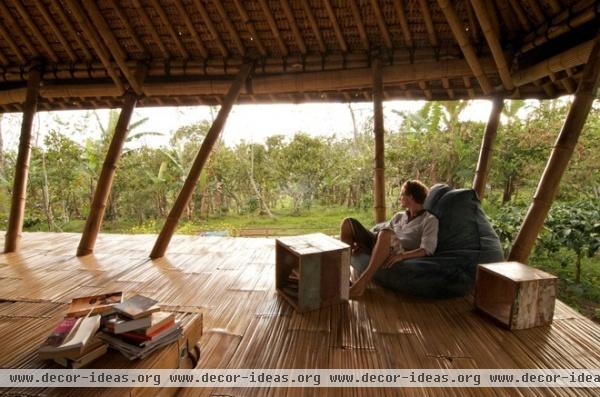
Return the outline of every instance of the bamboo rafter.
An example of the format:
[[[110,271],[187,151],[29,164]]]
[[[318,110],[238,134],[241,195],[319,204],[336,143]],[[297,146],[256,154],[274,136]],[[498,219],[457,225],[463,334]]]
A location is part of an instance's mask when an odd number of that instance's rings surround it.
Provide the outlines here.
[[[9,63],[9,61],[5,54],[1,51],[0,52],[0,63],[4,65],[8,65]]]
[[[10,11],[2,1],[0,1],[0,14],[4,17],[6,21],[11,21],[11,31],[10,29],[11,34],[15,34],[20,40],[20,41],[24,43],[32,57],[38,57],[39,53],[28,38],[23,29],[19,26],[17,22],[17,18],[14,18]]]
[[[283,56],[288,56],[288,51],[287,47],[282,38],[278,27],[272,13],[266,0],[258,0],[261,8],[266,18],[268,24],[276,40],[281,52]]]
[[[446,90],[450,99],[454,99],[454,92],[452,88],[450,87],[450,83],[448,78],[442,78],[441,80],[443,88]]]
[[[242,0],[234,0],[235,5],[241,17],[242,21],[245,25],[247,30],[250,35],[250,39],[254,44],[261,55],[262,56],[267,56],[267,52],[260,38],[257,33],[251,20],[241,1]]]
[[[411,32],[408,23],[402,0],[394,0],[394,8],[399,20],[404,38],[405,44],[408,48],[413,48],[414,46]]]
[[[240,55],[244,57],[246,50],[241,40],[239,35],[227,14],[223,5],[220,0],[214,0],[214,4],[216,8],[219,15],[237,48]]]
[[[337,18],[335,14],[335,11],[332,6],[330,0],[323,0],[329,19],[333,27],[339,46],[343,53],[348,52],[348,47],[342,32],[338,23]]]
[[[432,19],[430,10],[428,5],[427,0],[419,0],[419,4],[426,27],[430,43],[433,48],[438,47],[439,43],[438,42],[437,35],[435,31]]]
[[[454,36],[458,43],[463,53],[482,89],[485,94],[489,96],[492,92],[492,86],[484,72],[472,46],[469,41],[469,40],[461,26],[459,19],[453,7],[448,0],[437,0],[450,26]]]
[[[88,18],[75,0],[65,0],[67,6],[79,24],[85,34],[90,41],[93,47],[105,68],[115,84],[121,93],[125,90],[119,76],[110,61],[110,57],[106,48],[96,32],[92,27],[92,25]]]
[[[194,5],[200,14],[213,39],[216,43],[223,57],[228,57],[228,51],[221,38],[204,5],[201,0],[193,0]]]
[[[474,42],[477,43],[479,42],[479,27],[477,23],[476,22],[475,15],[471,3],[467,1],[466,3],[465,1],[465,6],[467,10],[467,14],[469,22],[469,26],[472,37]]]
[[[304,40],[299,29],[291,7],[288,0],[281,0],[281,5],[290,26],[296,42],[301,54],[307,54],[307,49]]]
[[[40,43],[44,49],[46,53],[53,62],[58,63],[58,58],[56,54],[44,36],[40,31],[28,13],[23,5],[20,1],[16,1],[12,3],[16,7],[17,11],[33,35]]]
[[[364,49],[368,50],[370,46],[369,43],[366,32],[360,12],[360,10],[355,0],[348,0],[358,32]]]
[[[530,27],[529,21],[525,14],[525,13],[520,4],[519,0],[509,0],[511,6],[516,15],[519,22],[523,29],[523,30],[528,31]]]
[[[77,56],[69,43],[56,24],[53,18],[48,11],[44,5],[41,0],[34,0],[35,5],[43,17],[45,21],[50,27],[54,35],[60,42],[67,54],[70,59],[73,63],[77,61]]]
[[[92,18],[98,32],[106,44],[106,47],[112,55],[126,79],[137,95],[143,94],[143,90],[141,85],[136,78],[133,73],[129,68],[126,62],[126,53],[122,48],[106,22],[96,4],[95,0],[84,0],[83,4]]]
[[[489,46],[498,68],[499,75],[506,90],[512,91],[514,88],[507,61],[497,35],[493,30],[490,21],[491,19],[483,2],[483,0],[470,0],[478,20],[482,28],[483,33]]]
[[[389,49],[393,48],[393,46],[390,35],[378,2],[377,0],[371,0],[371,6],[373,10],[379,29],[384,41],[384,45]]]
[[[312,30],[318,45],[320,53],[325,53],[327,50],[321,32],[314,16],[312,12],[311,7],[307,0],[300,0],[304,11],[307,17]]]
[[[3,37],[6,41],[14,54],[18,59],[20,63],[26,63],[26,59],[24,55],[20,49],[12,39],[11,35],[8,33],[2,24],[0,24],[0,37]]]
[[[181,54],[183,59],[186,60],[190,58],[190,56],[188,52],[183,45],[178,34],[173,27],[173,26],[164,10],[160,4],[158,0],[149,0],[151,7],[158,13],[160,20],[161,20],[176,46],[178,50]]]
[[[54,6],[54,11],[58,14],[66,29],[70,34],[74,38],[78,45],[80,50],[83,52],[85,61],[89,61],[92,60],[92,56],[88,48],[84,42],[81,36],[77,32],[73,24],[64,11],[61,5],[57,2],[51,2],[50,7]]]
[[[120,20],[123,24],[129,35],[132,39],[137,48],[143,53],[144,58],[148,58],[148,50],[144,44],[143,44],[135,30],[131,24],[130,20],[124,12],[120,5],[118,1],[111,1],[110,4],[115,11]]]
[[[143,6],[139,0],[132,0],[133,5],[134,5],[137,12],[141,18],[142,25],[149,31],[155,43],[159,48],[159,49],[162,54],[164,59],[168,60],[171,56],[169,52],[162,41],[151,20]]]

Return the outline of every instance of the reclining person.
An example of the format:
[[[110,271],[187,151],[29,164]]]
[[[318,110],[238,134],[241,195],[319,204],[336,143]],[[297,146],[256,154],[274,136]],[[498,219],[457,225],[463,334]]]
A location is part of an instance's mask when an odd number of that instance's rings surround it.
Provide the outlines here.
[[[347,218],[342,221],[340,236],[341,240],[351,246],[352,254],[363,252],[371,254],[370,260],[366,268],[350,288],[350,297],[358,297],[363,294],[367,284],[373,277],[380,267],[388,268],[401,261],[408,259],[432,255],[436,251],[438,231],[438,219],[423,208],[423,204],[428,193],[428,188],[421,182],[417,180],[412,180],[404,183],[401,189],[400,202],[406,211],[395,214],[388,224],[384,225],[376,235],[367,229],[355,219]]]

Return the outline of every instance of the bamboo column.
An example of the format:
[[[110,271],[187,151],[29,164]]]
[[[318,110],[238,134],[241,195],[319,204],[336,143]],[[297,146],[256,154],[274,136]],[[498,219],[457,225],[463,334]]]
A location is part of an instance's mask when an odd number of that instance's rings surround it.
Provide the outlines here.
[[[500,116],[504,103],[502,98],[497,97],[492,100],[492,108],[486,127],[482,141],[479,157],[473,184],[473,188],[476,192],[480,200],[483,200],[485,190],[485,186],[489,170],[491,159],[491,155],[498,128]]]
[[[123,145],[127,137],[130,120],[138,99],[136,94],[132,92],[127,92],[124,97],[124,102],[119,117],[103,166],[94,194],[92,204],[80,242],[76,255],[81,256],[87,255],[93,252],[97,236],[101,227],[107,203],[111,190],[117,166],[122,150]]]
[[[382,68],[380,59],[375,59],[373,63],[373,95],[374,117],[375,150],[374,167],[374,216],[377,223],[385,221],[386,217],[385,196],[385,178],[384,174],[385,170],[384,161],[384,127],[382,103],[383,91]]]
[[[29,71],[28,77],[26,97],[23,107],[23,116],[19,147],[15,169],[15,175],[12,194],[11,208],[6,235],[4,253],[15,252],[19,249],[25,209],[27,184],[31,150],[32,125],[34,116],[37,110],[38,97],[41,80],[42,72],[40,64],[34,64]]]
[[[153,249],[150,255],[151,258],[158,258],[163,257],[171,239],[180,218],[186,206],[191,198],[198,179],[215,143],[217,140],[233,105],[237,99],[252,69],[252,64],[246,64],[241,68],[226,95],[217,116],[207,134],[196,157],[184,184],[176,200],[156,241]]]
[[[520,230],[516,238],[509,256],[509,260],[526,263],[547,215],[557,191],[563,174],[572,155],[582,129],[592,105],[600,80],[600,34],[595,39],[594,45],[584,70],[572,104],[539,183],[531,205],[526,215]]]

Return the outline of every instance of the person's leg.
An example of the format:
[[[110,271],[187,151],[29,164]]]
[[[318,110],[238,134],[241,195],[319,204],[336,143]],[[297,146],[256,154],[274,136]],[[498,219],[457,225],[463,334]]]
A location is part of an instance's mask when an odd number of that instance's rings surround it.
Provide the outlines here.
[[[393,235],[393,231],[387,229],[382,231],[377,235],[377,240],[372,252],[371,258],[367,267],[356,281],[352,285],[350,289],[350,297],[357,297],[363,294],[367,284],[373,277],[376,272],[390,255],[390,246],[391,236]]]
[[[358,221],[352,218],[345,218],[342,222],[340,232],[340,239],[351,247],[351,251],[353,255],[358,253],[360,251],[367,253],[371,253],[376,241],[376,235],[368,230]]]

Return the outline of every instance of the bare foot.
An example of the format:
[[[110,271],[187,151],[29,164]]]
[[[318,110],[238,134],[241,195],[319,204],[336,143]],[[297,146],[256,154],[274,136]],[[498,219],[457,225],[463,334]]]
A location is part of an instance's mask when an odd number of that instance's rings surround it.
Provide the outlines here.
[[[362,296],[364,294],[365,288],[362,284],[357,283],[353,283],[350,288],[349,293],[349,297],[352,298],[358,298]]]

